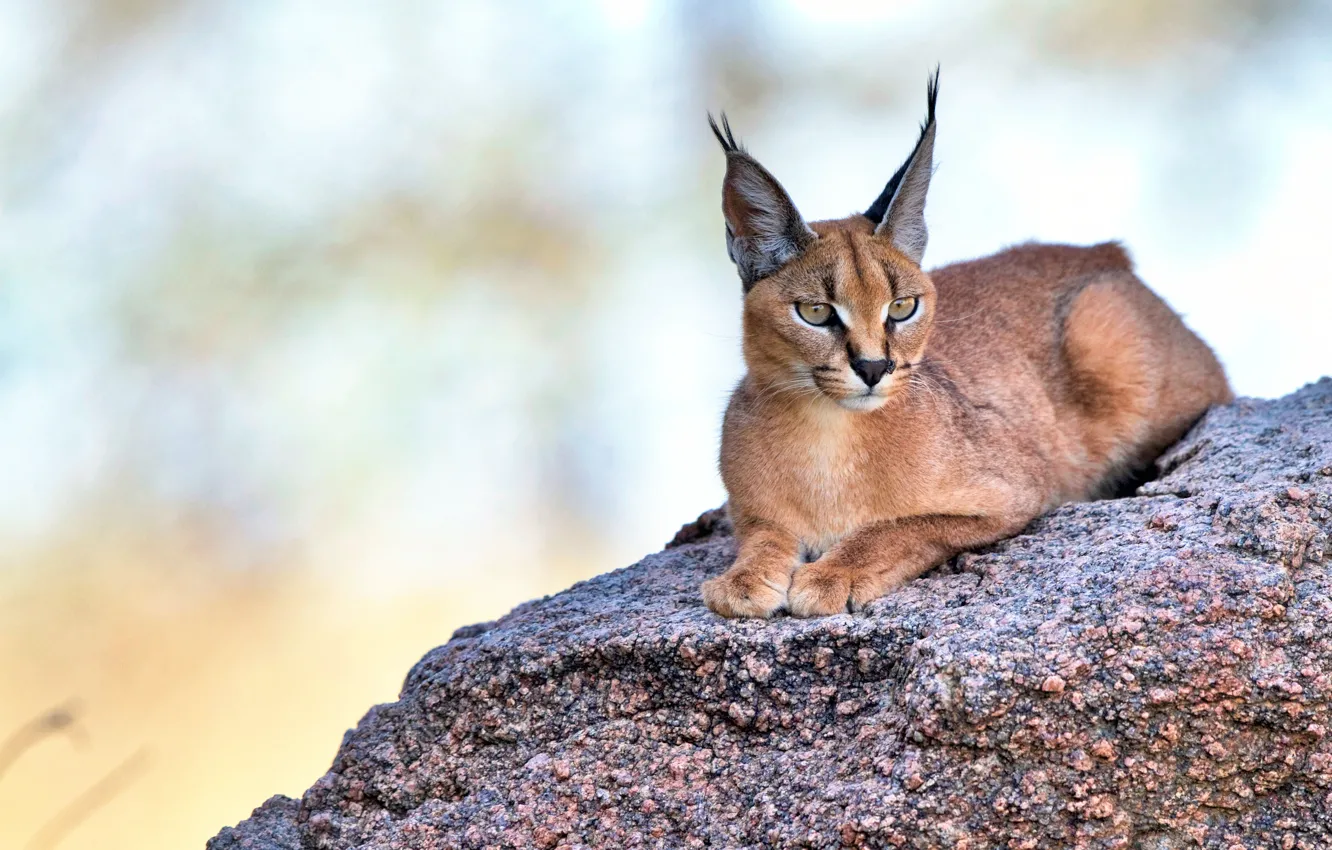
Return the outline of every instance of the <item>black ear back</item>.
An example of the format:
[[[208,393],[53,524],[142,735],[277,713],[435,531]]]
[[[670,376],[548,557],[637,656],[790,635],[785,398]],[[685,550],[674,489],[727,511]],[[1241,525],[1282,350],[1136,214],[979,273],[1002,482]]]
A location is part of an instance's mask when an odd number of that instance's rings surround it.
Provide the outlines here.
[[[936,126],[935,114],[938,92],[939,69],[937,67],[927,83],[927,116],[916,144],[911,154],[895,173],[864,215],[876,225],[876,234],[885,234],[891,237],[895,246],[918,264],[923,257],[928,237],[924,219],[924,206],[933,170],[933,150]]]
[[[722,203],[725,220],[728,253],[735,264],[746,293],[757,281],[772,274],[801,253],[817,237],[804,221],[787,192],[775,178],[736,141],[728,120],[723,113],[720,126],[709,114],[709,124],[727,156],[727,169],[723,184]]]

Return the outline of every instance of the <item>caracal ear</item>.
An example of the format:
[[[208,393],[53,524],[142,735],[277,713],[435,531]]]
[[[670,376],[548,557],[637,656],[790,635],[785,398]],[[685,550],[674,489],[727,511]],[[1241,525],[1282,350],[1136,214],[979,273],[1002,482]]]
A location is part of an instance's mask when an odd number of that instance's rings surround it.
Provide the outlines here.
[[[921,263],[927,245],[928,235],[924,214],[926,199],[933,171],[933,149],[936,127],[935,112],[938,90],[939,70],[937,66],[927,85],[928,116],[921,128],[921,134],[912,153],[890,180],[883,191],[864,215],[876,224],[875,236],[888,236],[894,246],[917,265]]]
[[[723,185],[723,204],[728,252],[737,269],[746,293],[759,280],[772,274],[803,251],[817,236],[804,221],[788,194],[777,180],[736,142],[724,113],[721,126],[709,115],[709,124],[726,153],[727,167]]]

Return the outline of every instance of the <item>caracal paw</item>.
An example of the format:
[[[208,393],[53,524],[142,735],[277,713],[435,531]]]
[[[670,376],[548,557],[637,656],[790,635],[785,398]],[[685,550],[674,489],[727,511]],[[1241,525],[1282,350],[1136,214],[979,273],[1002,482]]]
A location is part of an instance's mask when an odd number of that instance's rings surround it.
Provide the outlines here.
[[[853,580],[851,571],[839,566],[825,565],[820,561],[802,567],[797,570],[788,594],[788,606],[792,615],[799,617],[814,617],[849,612],[850,608]]]
[[[732,568],[722,575],[705,581],[702,587],[703,599],[708,608],[721,616],[730,618],[743,617],[768,618],[787,604],[786,586],[772,577],[758,571]]]

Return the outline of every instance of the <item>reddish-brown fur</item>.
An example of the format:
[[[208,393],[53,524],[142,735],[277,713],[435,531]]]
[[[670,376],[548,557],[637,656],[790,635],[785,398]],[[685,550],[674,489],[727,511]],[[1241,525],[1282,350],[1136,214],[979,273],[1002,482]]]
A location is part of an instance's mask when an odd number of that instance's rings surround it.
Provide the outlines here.
[[[702,588],[708,607],[725,616],[768,616],[784,608],[801,617],[855,609],[957,553],[1017,533],[1037,515],[1063,502],[1105,496],[1148,465],[1209,407],[1232,398],[1223,370],[1208,347],[1135,276],[1126,253],[1115,243],[1086,247],[1029,244],[925,273],[907,253],[914,245],[859,214],[794,230],[798,252],[752,284],[744,301],[744,348],[748,373],[734,392],[724,423],[720,464],[741,549],[734,566]],[[846,325],[832,330],[803,323],[791,305],[800,302],[836,302]],[[886,354],[897,368],[875,386],[855,376],[850,360]],[[882,320],[884,305],[903,296],[917,297],[919,314],[902,324]],[[732,238],[753,235],[746,221],[727,218]],[[748,166],[741,151],[731,157],[732,169]]]

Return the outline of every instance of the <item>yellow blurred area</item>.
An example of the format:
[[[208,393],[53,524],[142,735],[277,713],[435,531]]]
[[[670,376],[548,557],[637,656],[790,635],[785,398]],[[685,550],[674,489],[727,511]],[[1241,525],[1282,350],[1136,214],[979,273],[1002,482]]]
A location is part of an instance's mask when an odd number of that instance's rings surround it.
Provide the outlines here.
[[[197,846],[216,829],[241,819],[270,793],[300,794],[327,768],[343,733],[374,703],[395,699],[405,673],[429,647],[443,642],[456,626],[502,615],[511,601],[554,592],[580,576],[551,564],[538,576],[496,568],[481,581],[459,580],[447,590],[374,600],[332,587],[310,571],[285,571],[264,579],[209,585],[198,578],[198,563],[182,552],[171,568],[142,552],[102,553],[76,575],[34,577],[7,584],[0,608],[0,673],[6,686],[0,706],[0,728],[9,732],[56,706],[71,705],[76,724],[38,742],[0,778],[0,821],[5,846],[21,846],[100,780],[141,753],[124,783],[103,805],[78,808],[88,823],[72,825],[59,846],[70,848]]]
[[[938,0],[933,2],[640,0],[460,0],[441,4],[408,0],[9,0],[0,4],[0,772],[6,736],[68,704],[76,722],[41,738],[0,775],[0,850],[163,850],[198,846],[275,793],[297,796],[327,769],[343,734],[375,703],[394,699],[408,668],[457,629],[656,550],[679,525],[725,499],[715,465],[721,412],[740,374],[740,287],[723,246],[718,192],[724,164],[704,118],[719,109],[812,221],[866,208],[915,141],[929,69],[942,64],[936,175],[930,188],[928,265],[941,265],[1026,240],[1127,243],[1142,275],[1216,349],[1240,394],[1279,396],[1332,370],[1325,339],[1332,287],[1308,282],[1322,270],[1332,175],[1332,7],[1322,0]]]

